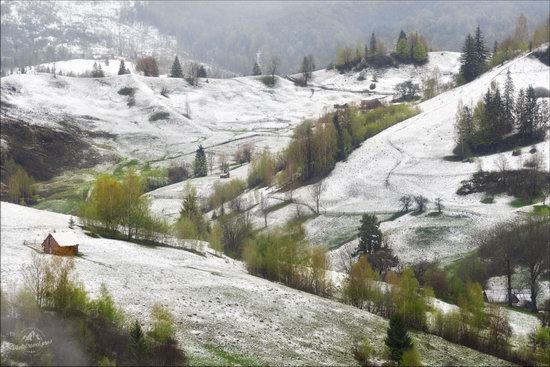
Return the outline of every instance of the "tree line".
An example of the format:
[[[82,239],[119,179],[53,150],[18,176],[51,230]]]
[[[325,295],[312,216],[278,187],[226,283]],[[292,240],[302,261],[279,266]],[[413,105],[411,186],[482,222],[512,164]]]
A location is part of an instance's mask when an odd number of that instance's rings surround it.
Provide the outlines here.
[[[511,148],[517,144],[528,144],[537,142],[544,138],[546,125],[550,116],[548,104],[545,100],[538,100],[534,87],[530,86],[525,90],[521,88],[516,98],[514,94],[514,85],[508,70],[503,93],[495,82],[489,87],[482,99],[477,102],[474,107],[465,105],[459,104],[456,115],[455,130],[457,146],[455,152],[464,157],[477,153],[490,153],[500,149]]]

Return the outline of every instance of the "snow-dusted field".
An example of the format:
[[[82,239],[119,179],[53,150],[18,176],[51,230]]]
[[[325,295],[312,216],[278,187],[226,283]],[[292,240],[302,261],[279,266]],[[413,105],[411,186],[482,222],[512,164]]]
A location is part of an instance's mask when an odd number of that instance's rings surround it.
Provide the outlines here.
[[[433,217],[426,214],[419,216],[406,215],[396,220],[383,223],[381,228],[389,234],[399,259],[406,263],[415,262],[421,259],[434,260],[466,252],[471,249],[469,241],[471,235],[497,222],[514,218],[519,213],[523,213],[525,209],[514,209],[509,204],[512,198],[505,196],[497,197],[494,204],[482,204],[482,194],[459,196],[455,192],[460,186],[460,182],[467,179],[481,167],[486,170],[496,169],[497,154],[479,158],[478,162],[468,163],[447,161],[443,157],[450,156],[455,145],[454,123],[457,104],[461,101],[466,104],[475,103],[487,89],[492,81],[496,81],[502,87],[509,68],[517,91],[530,85],[550,88],[550,69],[536,59],[524,56],[510,61],[488,72],[475,81],[437,96],[419,105],[423,112],[386,130],[365,142],[362,146],[353,152],[346,162],[340,162],[326,180],[327,189],[322,198],[322,206],[329,212],[346,213],[377,212],[396,212],[400,210],[399,198],[403,195],[423,195],[430,200],[429,211],[434,210],[434,200],[441,197],[444,207],[444,215]],[[537,150],[544,160],[544,169],[548,171],[550,150],[548,138],[537,145]],[[521,159],[526,160],[528,149],[524,149],[523,158],[512,157],[512,152],[503,153],[511,168],[521,167]],[[300,198],[308,198],[308,188],[304,187],[295,193]],[[320,226],[312,226],[312,232],[320,230]]]
[[[212,363],[221,362],[207,350],[209,345],[251,358],[259,364],[328,365],[349,365],[354,363],[351,348],[353,342],[367,336],[377,352],[382,353],[387,322],[381,318],[355,308],[288,288],[247,274],[240,262],[208,254],[204,257],[182,250],[167,248],[151,248],[121,241],[89,238],[77,229],[76,234],[81,241],[79,249],[84,256],[75,258],[76,270],[80,279],[92,294],[97,294],[101,282],[106,284],[117,302],[131,316],[147,319],[150,307],[156,303],[163,304],[173,312],[177,325],[177,335],[184,348],[196,358],[204,359]],[[21,282],[21,266],[27,263],[33,250],[23,245],[23,240],[40,241],[51,230],[67,230],[69,216],[42,211],[1,202],[1,278],[3,291],[10,291]],[[424,363],[434,365],[455,364],[470,365],[474,364],[501,365],[502,361],[428,335],[418,334],[414,337]]]
[[[255,77],[201,80],[198,87],[190,86],[184,79],[143,77],[136,75],[115,76],[119,64],[115,59],[106,66],[102,60],[98,60],[107,71],[107,77],[96,79],[59,76],[55,79],[49,74],[30,75],[12,75],[2,79],[2,99],[12,106],[5,111],[7,117],[19,118],[31,123],[61,128],[59,121],[66,120],[83,130],[113,134],[114,139],[95,140],[110,145],[123,156],[144,160],[157,159],[188,159],[200,143],[218,153],[232,153],[240,144],[251,142],[260,150],[266,146],[273,151],[281,150],[288,142],[292,128],[304,119],[316,117],[337,103],[354,102],[375,96],[382,97],[392,94],[395,84],[412,78],[416,83],[437,66],[456,72],[458,55],[454,53],[432,53],[434,61],[416,69],[410,66],[388,69],[379,76],[380,87],[373,92],[367,92],[373,76],[368,74],[366,80],[358,82],[356,73],[351,79],[334,71],[315,71],[311,86],[307,88],[297,87],[291,81],[279,77],[275,88],[267,87]],[[72,60],[55,64],[57,68],[66,71],[81,72],[91,69],[94,60]],[[124,87],[134,89],[135,106],[128,106],[129,97],[118,93]],[[159,94],[164,86],[169,92],[167,98]],[[154,114],[161,112],[169,115],[156,120]]]

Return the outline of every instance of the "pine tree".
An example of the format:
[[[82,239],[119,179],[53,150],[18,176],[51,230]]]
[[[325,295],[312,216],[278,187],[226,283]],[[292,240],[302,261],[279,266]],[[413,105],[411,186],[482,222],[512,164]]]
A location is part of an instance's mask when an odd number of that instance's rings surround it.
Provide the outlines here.
[[[177,55],[176,55],[172,65],[171,68],[171,70],[170,77],[175,78],[183,78],[183,73],[182,68]]]
[[[473,80],[477,77],[477,64],[476,47],[475,42],[471,34],[468,34],[465,41],[463,48],[462,48],[460,72],[465,82],[469,82]]]
[[[503,131],[505,134],[511,132],[515,124],[514,107],[514,86],[510,71],[508,68],[507,75],[504,89],[503,102]]]
[[[377,218],[375,215],[363,214],[361,221],[361,225],[359,228],[359,244],[355,252],[355,256],[360,255],[371,254],[381,249],[382,242],[382,233],[379,227],[379,223]]]
[[[207,164],[206,155],[204,149],[201,144],[199,147],[196,152],[194,163],[194,174],[198,177],[203,177],[207,175]]]
[[[520,135],[527,139],[534,139],[539,131],[540,126],[539,107],[536,96],[534,88],[530,85],[525,93],[525,97],[522,102],[522,106],[516,107],[522,111],[518,112],[521,113],[521,120],[518,121],[518,131]],[[518,102],[520,101],[520,97],[518,97]]]
[[[406,33],[402,30],[401,30],[398,38],[398,42],[403,39],[406,40],[407,40],[407,38]]]
[[[253,67],[252,74],[253,76],[257,76],[262,75],[262,71],[259,64],[256,62],[255,62]]]
[[[133,364],[140,364],[144,363],[143,358],[146,346],[145,343],[144,334],[141,328],[140,323],[136,320],[132,325],[129,333],[128,350],[132,365]]]
[[[387,331],[387,336],[385,339],[385,344],[389,349],[391,359],[396,362],[400,362],[404,353],[412,348],[413,344],[400,314],[396,313],[391,317]]]
[[[207,78],[207,72],[204,66],[202,65],[200,65],[200,66],[197,73],[197,77],[202,78]]]
[[[377,51],[378,51],[378,47],[376,38],[374,32],[373,32],[370,39],[370,51],[372,56],[376,55]]]
[[[121,60],[120,63],[118,73],[118,75],[123,75],[128,73],[126,68],[124,60]]]
[[[485,45],[485,42],[479,26],[478,24],[476,31],[475,38],[475,47],[476,77],[480,75],[484,72],[487,59],[488,55],[488,51]]]
[[[103,77],[105,76],[104,72],[100,63],[99,63],[97,67],[97,77]]]

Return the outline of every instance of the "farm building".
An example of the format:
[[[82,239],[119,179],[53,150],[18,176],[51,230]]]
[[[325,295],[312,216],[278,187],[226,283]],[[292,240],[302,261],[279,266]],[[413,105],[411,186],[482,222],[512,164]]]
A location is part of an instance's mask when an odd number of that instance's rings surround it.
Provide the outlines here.
[[[76,236],[73,232],[53,232],[48,234],[48,235],[42,244],[43,250],[45,253],[63,256],[74,256],[78,254],[78,250],[79,242]]]

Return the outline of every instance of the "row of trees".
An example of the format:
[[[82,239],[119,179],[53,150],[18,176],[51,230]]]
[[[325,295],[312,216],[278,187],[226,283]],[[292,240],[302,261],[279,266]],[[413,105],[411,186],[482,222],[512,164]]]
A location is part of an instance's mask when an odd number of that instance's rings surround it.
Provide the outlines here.
[[[417,32],[412,32],[407,36],[405,32],[401,29],[396,45],[394,54],[396,59],[405,63],[410,63],[421,64],[426,62],[428,58],[427,52],[429,48],[427,42],[421,35],[419,36]]]
[[[514,87],[509,70],[502,95],[497,83],[493,83],[484,96],[474,107],[459,104],[456,117],[455,129],[456,133],[457,150],[461,156],[466,156],[471,153],[493,151],[497,148],[513,145],[517,143],[527,144],[538,141],[544,137],[545,129],[550,115],[548,105],[545,100],[538,100],[534,89],[531,85],[525,90],[521,89],[515,98],[514,93]],[[516,135],[512,137],[508,135],[514,131]],[[509,144],[504,144],[506,139]]]
[[[363,113],[357,108],[352,107],[341,111],[326,114],[316,121],[308,120],[296,127],[290,144],[280,157],[272,157],[268,152],[264,152],[252,161],[253,166],[249,173],[249,185],[270,185],[276,171],[282,170],[283,174],[281,179],[288,184],[301,183],[322,178],[331,172],[337,162],[346,159],[352,151],[360,145],[363,141],[398,122],[402,121],[418,113],[417,109],[404,104],[385,106]]]

